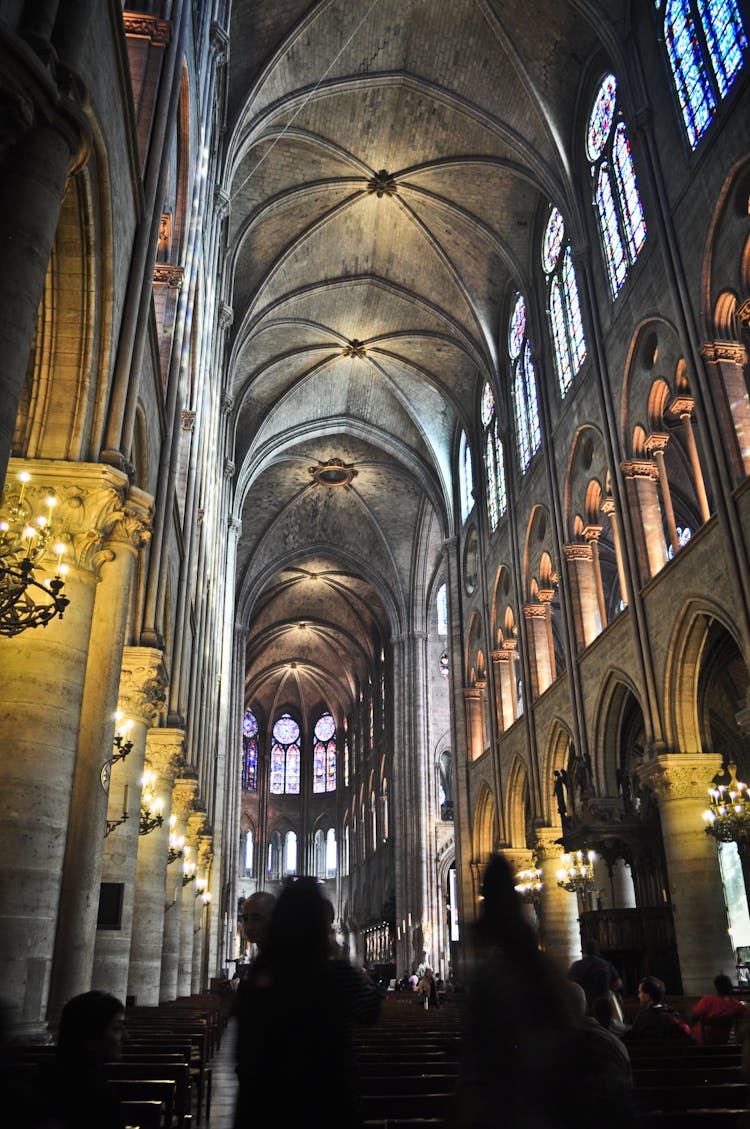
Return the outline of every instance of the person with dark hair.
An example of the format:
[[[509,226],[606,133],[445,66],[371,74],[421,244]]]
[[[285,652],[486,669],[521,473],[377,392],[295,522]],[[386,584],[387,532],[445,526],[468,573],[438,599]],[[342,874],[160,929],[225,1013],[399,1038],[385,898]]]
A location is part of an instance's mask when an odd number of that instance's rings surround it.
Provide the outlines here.
[[[670,1041],[684,1043],[693,1043],[689,1028],[678,1012],[664,1005],[665,987],[664,982],[654,976],[647,976],[640,981],[638,995],[640,1007],[629,1030],[622,1036],[625,1041]]]
[[[700,1044],[712,1045],[728,1043],[733,1028],[745,1027],[750,1021],[750,1014],[743,1002],[733,997],[733,983],[727,975],[720,973],[714,978],[715,994],[702,997],[695,1006],[690,1017],[691,1032],[694,1039]]]
[[[235,1123],[237,1129],[263,1129],[267,1126],[304,1124],[307,1129],[354,1129],[359,1123],[357,1068],[353,1042],[353,1024],[375,1024],[382,1006],[382,995],[363,971],[355,969],[332,945],[331,908],[316,878],[300,877],[285,884],[270,919],[265,941],[247,982],[243,1010],[239,1017],[237,1072],[240,1084]]]
[[[89,991],[68,1001],[61,1014],[55,1062],[43,1083],[47,1116],[43,1119],[40,1129],[123,1129],[125,1122],[116,1090],[106,1077],[104,1065],[120,1057],[124,1031],[125,1009],[120,999],[101,991]]]
[[[588,938],[583,945],[583,957],[572,963],[568,971],[568,978],[582,987],[585,993],[587,1014],[591,1015],[594,1001],[602,996],[609,997],[617,992],[621,988],[622,984],[619,974],[612,964],[601,956],[598,941]],[[614,1001],[615,1005],[619,1009],[619,1001]]]
[[[454,1103],[453,1129],[504,1129],[514,1126],[530,1129],[598,1129],[605,1115],[609,1129],[631,1129],[636,1123],[633,1107],[621,1100],[622,1080],[614,1075],[589,1073],[582,1025],[578,1023],[570,986],[539,948],[537,936],[525,917],[511,868],[500,854],[491,858],[485,871],[480,917],[475,930],[479,959],[470,981],[465,1012],[460,1072]]]

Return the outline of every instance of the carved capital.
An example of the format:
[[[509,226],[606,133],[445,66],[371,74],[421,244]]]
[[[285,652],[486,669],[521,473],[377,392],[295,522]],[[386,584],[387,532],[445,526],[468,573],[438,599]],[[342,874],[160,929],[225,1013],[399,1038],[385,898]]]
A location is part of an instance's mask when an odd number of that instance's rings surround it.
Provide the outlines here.
[[[645,448],[649,453],[654,454],[658,452],[663,452],[666,448],[669,442],[669,437],[667,434],[655,433],[650,433],[645,440]]]
[[[593,558],[592,548],[591,544],[578,542],[572,542],[562,546],[565,557],[568,562],[574,562],[578,561],[591,562]]]
[[[154,503],[152,497],[132,485],[128,490],[121,513],[109,532],[107,540],[128,546],[136,552],[151,540]]]
[[[227,191],[217,184],[214,190],[214,210],[217,218],[222,219],[226,216],[229,210],[230,198]]]
[[[215,21],[213,21],[210,28],[209,35],[209,44],[217,65],[225,64],[227,57],[227,50],[229,43],[229,36],[223,27]]]
[[[733,341],[718,341],[707,342],[702,345],[700,351],[705,363],[709,365],[727,363],[743,367],[748,361],[747,351],[741,343]]]
[[[616,506],[614,499],[610,496],[603,498],[600,508],[602,512],[610,516],[610,520],[617,513]]]
[[[183,267],[165,263],[156,263],[154,266],[154,272],[153,279],[154,285],[165,285],[173,289],[180,289],[183,283],[184,271]]]
[[[682,395],[677,395],[671,402],[668,407],[670,413],[681,418],[685,416],[691,416],[694,409],[694,400],[692,396],[684,394]]]
[[[192,805],[192,809],[187,819],[186,833],[186,839],[194,850],[197,849],[199,838],[203,831],[206,821],[206,815],[205,810],[196,796],[193,800]]]
[[[746,329],[750,329],[750,298],[744,301],[735,311],[735,318],[739,327]]]
[[[181,824],[186,824],[191,813],[198,794],[199,786],[197,777],[182,775],[175,780],[172,795],[172,810]]]
[[[221,329],[227,330],[232,326],[234,319],[234,312],[232,307],[223,301],[218,302],[218,322]]]
[[[229,458],[225,458],[223,466],[223,473],[225,478],[230,478],[234,476],[235,470],[235,465],[233,461]]]
[[[533,850],[533,855],[538,866],[542,866],[546,862],[551,862],[559,859],[564,850],[559,841],[562,834],[561,828],[547,827],[539,827],[536,833],[537,837]]]
[[[213,859],[213,836],[209,832],[205,831],[198,836],[198,855],[199,865],[205,870],[209,870]]]
[[[481,702],[482,694],[482,689],[475,686],[470,686],[463,689],[464,700],[468,703],[476,702],[477,703]]]
[[[222,396],[221,405],[222,412],[226,415],[228,415],[232,412],[234,405],[234,398],[230,393],[225,391]]]
[[[242,523],[240,519],[234,516],[229,516],[227,524],[228,530],[231,536],[238,540],[241,534],[242,528]]]
[[[183,431],[193,432],[197,413],[194,410],[182,409],[180,413],[180,426]]]
[[[537,603],[527,603],[522,606],[522,611],[524,618],[528,620],[539,619],[546,619],[548,615],[548,606],[543,603],[539,602]]]
[[[657,482],[659,478],[659,469],[657,464],[649,460],[640,460],[634,459],[625,461],[620,465],[625,478],[634,479],[642,478]]]
[[[123,650],[122,665],[118,697],[118,707],[123,714],[148,726],[154,725],[165,708],[167,677],[163,654],[159,650],[147,647],[134,647],[126,646]]]
[[[172,31],[172,25],[170,21],[160,19],[153,15],[133,12],[124,11],[122,15],[124,28],[126,36],[136,38],[147,38],[153,46],[167,47],[171,39]]]
[[[155,728],[147,732],[146,749],[146,761],[157,776],[168,781],[171,786],[184,769],[185,765],[183,754],[185,742],[185,732],[179,729]]]
[[[640,782],[650,787],[661,805],[672,800],[693,799],[707,802],[707,793],[713,777],[721,769],[722,759],[720,755],[711,753],[697,754],[666,753],[653,757],[641,765],[637,774]]]

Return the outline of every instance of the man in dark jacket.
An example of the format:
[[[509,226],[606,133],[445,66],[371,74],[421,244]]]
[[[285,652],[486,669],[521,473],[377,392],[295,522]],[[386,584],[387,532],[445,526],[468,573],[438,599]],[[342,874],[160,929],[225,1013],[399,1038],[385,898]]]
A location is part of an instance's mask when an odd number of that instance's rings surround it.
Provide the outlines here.
[[[621,985],[620,977],[613,965],[601,956],[598,943],[594,940],[586,940],[583,946],[584,956],[572,964],[568,972],[568,978],[582,987],[586,996],[586,1008],[588,1015],[592,1014],[594,1001],[602,997],[609,997],[610,993],[618,990]]]
[[[639,984],[638,996],[640,1007],[629,1030],[622,1036],[626,1042],[641,1041],[671,1041],[689,1044],[693,1042],[687,1024],[677,1012],[664,1006],[665,984],[655,976],[647,976]]]

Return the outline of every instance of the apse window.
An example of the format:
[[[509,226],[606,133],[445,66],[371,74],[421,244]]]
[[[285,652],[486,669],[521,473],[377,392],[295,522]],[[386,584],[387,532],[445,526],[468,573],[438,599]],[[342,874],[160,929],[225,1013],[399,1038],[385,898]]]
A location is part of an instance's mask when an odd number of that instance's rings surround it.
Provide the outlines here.
[[[626,279],[630,268],[635,262],[646,240],[646,226],[626,124],[619,108],[617,80],[613,74],[608,74],[603,79],[593,104],[587,131],[586,148],[594,186],[594,197],[602,246],[612,295],[616,296]]]
[[[548,297],[548,310],[556,365],[561,396],[565,396],[586,358],[587,349],[583,328],[580,302],[571,246],[566,234],[563,216],[557,207],[552,207],[544,234],[542,249],[542,265],[547,279]]]
[[[489,382],[485,382],[481,405],[481,421],[484,429],[485,451],[485,466],[487,481],[487,514],[491,532],[496,531],[500,518],[504,516],[507,508],[507,497],[503,446],[499,434],[494,395]]]
[[[672,78],[684,125],[691,148],[695,149],[711,123],[719,102],[726,97],[744,64],[749,45],[736,0],[657,0],[657,8],[663,9],[663,38]]]
[[[519,464],[522,472],[527,470],[533,456],[541,446],[541,430],[538,404],[535,368],[532,357],[530,342],[527,335],[526,310],[523,295],[517,293],[508,331],[508,351],[512,376],[512,382]]]
[[[288,713],[281,716],[274,726],[272,733],[270,785],[270,794],[300,794],[300,748],[299,743],[300,727]]]
[[[336,787],[336,757],[337,751],[335,722],[329,711],[319,717],[314,728],[313,771],[313,792],[317,794],[334,791]]]

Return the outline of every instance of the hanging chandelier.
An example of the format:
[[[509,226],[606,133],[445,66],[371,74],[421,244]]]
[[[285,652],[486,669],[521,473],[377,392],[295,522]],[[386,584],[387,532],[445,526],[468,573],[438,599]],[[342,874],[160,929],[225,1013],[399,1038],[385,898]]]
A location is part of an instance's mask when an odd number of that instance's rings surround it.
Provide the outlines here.
[[[533,902],[538,900],[541,894],[543,887],[543,874],[542,869],[523,869],[515,874],[516,884],[514,888],[524,902]]]
[[[710,806],[703,814],[706,833],[721,842],[737,842],[750,840],[750,796],[747,783],[737,780],[735,763],[728,763],[727,770],[730,781],[726,784],[714,784],[708,789]]]
[[[37,512],[26,495],[26,487],[31,475],[22,471],[18,476],[19,487],[6,488],[0,506],[0,634],[12,637],[28,629],[43,626],[57,616],[61,617],[70,600],[62,593],[68,568],[62,561],[66,547],[53,530],[52,515],[58,499],[51,493],[44,498],[43,507],[47,512]],[[44,576],[36,571],[49,567],[53,556],[57,556],[55,577]]]
[[[592,850],[586,851],[578,850],[574,852],[563,854],[560,860],[561,865],[556,874],[558,886],[569,892],[584,895],[590,893],[593,887],[593,865],[597,857],[596,853]]]

